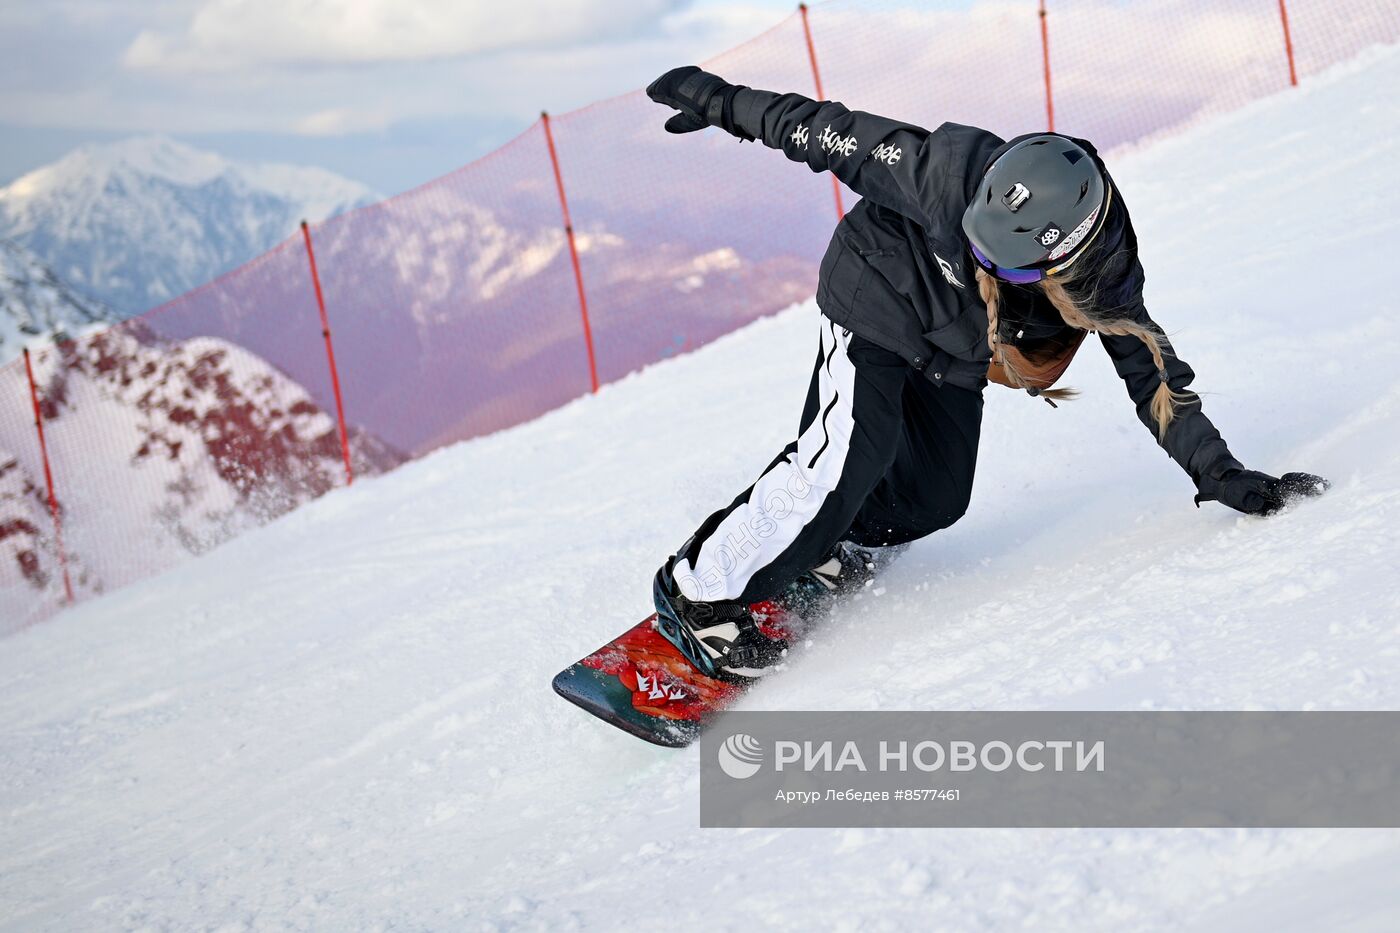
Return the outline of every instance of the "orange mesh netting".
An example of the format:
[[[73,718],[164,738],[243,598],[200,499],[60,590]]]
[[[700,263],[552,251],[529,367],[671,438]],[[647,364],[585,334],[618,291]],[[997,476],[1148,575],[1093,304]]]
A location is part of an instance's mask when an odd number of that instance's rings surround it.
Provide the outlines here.
[[[147,576],[347,481],[327,353],[301,231],[289,231],[288,241],[226,275],[135,320],[32,353],[71,585],[78,600]],[[576,279],[544,125],[539,122],[501,149],[423,187],[310,227],[331,328],[356,476],[382,471],[441,446],[526,421],[590,390],[592,381]],[[660,131],[666,115],[639,91],[549,119],[560,179],[567,196],[600,383],[686,351],[813,294],[817,264],[837,217],[831,182],[756,144],[741,145],[717,130],[675,138]],[[1290,70],[1278,0],[1186,0],[1051,2],[1046,25],[1056,130],[1092,139],[1102,150],[1135,144],[1289,86]],[[981,125],[1006,136],[1044,128],[1049,120],[1040,0],[991,1],[928,10],[895,3],[827,3],[809,10],[811,46],[827,97],[930,128],[945,120]],[[0,635],[51,613],[64,602],[63,570],[23,360],[0,367]],[[1297,75],[1305,77],[1400,35],[1400,6],[1391,0],[1289,0],[1287,11]],[[800,14],[707,64],[734,83],[815,95],[813,65]]]

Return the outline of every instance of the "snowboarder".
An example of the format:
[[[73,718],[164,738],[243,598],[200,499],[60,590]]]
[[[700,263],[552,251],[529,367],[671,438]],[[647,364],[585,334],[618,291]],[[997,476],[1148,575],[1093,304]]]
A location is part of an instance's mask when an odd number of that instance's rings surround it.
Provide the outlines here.
[[[1196,503],[1215,500],[1244,513],[1268,516],[1294,496],[1320,494],[1327,481],[1304,472],[1274,476],[1246,469],[1234,457],[1189,388],[1194,375],[1143,307],[1144,274],[1127,206],[1093,146],[1083,139],[1037,132],[1006,141],[983,129],[949,122],[931,131],[826,101],[735,86],[692,65],[666,72],[646,89],[651,99],[679,111],[664,126],[672,134],[716,126],[746,141],[758,140],[815,171],[829,171],[863,198],[838,224],[820,267],[816,298],[821,314],[820,347],[797,437],[734,502],[710,516],[656,574],[653,589],[660,631],[703,674],[747,683],[782,659],[788,644],[753,607],[769,599],[780,604],[850,587],[867,577],[873,549],[902,545],[954,524],[969,506],[985,388],[989,379],[1053,401],[1072,397],[1073,390],[1052,388],[1087,333],[1098,333],[1143,422],[1197,486]]]

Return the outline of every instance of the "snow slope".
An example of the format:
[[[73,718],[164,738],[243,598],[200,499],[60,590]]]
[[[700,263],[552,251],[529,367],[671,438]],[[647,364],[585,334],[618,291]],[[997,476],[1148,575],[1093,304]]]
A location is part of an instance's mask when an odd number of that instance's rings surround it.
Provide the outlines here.
[[[1394,929],[1400,926],[1400,833],[1392,831],[697,831],[697,752],[660,750],[594,723],[549,693],[549,676],[644,612],[649,573],[704,515],[745,485],[794,430],[818,327],[810,305],[767,320],[520,428],[456,446],[317,501],[165,575],[126,588],[3,641],[0,699],[0,925],[10,929],[120,928],[687,929]],[[1208,410],[1245,463],[1264,470],[1309,469],[1333,478],[1331,494],[1264,521],[1192,504],[1190,484],[1150,441],[1103,354],[1087,347],[1068,377],[1086,397],[1056,410],[1013,392],[989,390],[982,460],[969,517],[912,549],[876,595],[846,607],[785,673],[750,694],[748,708],[1135,709],[1400,708],[1400,378],[1400,322],[1389,282],[1400,210],[1400,52],[1392,48],[1114,165],[1144,245],[1150,305],[1198,373]]]
[[[124,316],[135,315],[206,282],[292,235],[301,219],[318,220],[377,199],[367,187],[319,168],[270,164],[241,164],[163,137],[138,137],[109,144],[82,146],[56,162],[26,174],[0,190],[0,237],[10,237],[36,254],[63,279],[110,304]]]
[[[24,363],[16,358],[27,345],[46,410],[46,429],[65,532],[73,593],[81,599],[168,567],[342,484],[344,468],[336,422],[312,400],[306,389],[263,358],[225,340],[203,337],[182,341],[159,341],[137,321],[112,329],[115,314],[106,306],[81,296],[21,246],[0,239],[0,637],[53,614],[65,594]],[[404,456],[360,428],[351,429],[352,456],[358,473],[378,473],[400,463]]]
[[[254,354],[214,337],[162,343],[133,323],[33,353],[33,369],[45,410],[45,428],[63,516],[66,552],[82,571],[72,574],[73,590],[80,600],[163,570],[328,492],[344,482],[344,462],[335,418],[317,405],[303,387]],[[32,412],[21,418],[0,419],[0,463],[14,459],[13,497],[0,497],[0,527],[42,533],[38,545],[21,537],[11,561],[0,550],[0,637],[52,613],[64,593],[60,577],[34,564],[57,560],[47,517],[36,523],[31,512],[44,475],[33,433]],[[380,473],[402,462],[402,456],[359,429],[351,429],[351,459],[358,475]],[[29,391],[23,364],[0,369],[0,398],[27,400]]]

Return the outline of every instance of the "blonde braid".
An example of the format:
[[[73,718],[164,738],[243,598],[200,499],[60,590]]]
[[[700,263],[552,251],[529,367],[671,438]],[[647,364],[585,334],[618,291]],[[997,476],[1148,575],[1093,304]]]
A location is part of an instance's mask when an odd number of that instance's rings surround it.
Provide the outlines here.
[[[1000,362],[1005,366],[1004,361],[999,359],[1000,353],[998,342],[998,321],[999,289],[995,278],[979,267],[975,272],[980,296],[986,306],[988,321],[988,342],[994,362]],[[1012,374],[1009,368],[1008,373],[1014,381],[1019,381],[1019,377]]]
[[[1117,336],[1131,336],[1139,339],[1148,347],[1159,374],[1165,375],[1164,340],[1160,333],[1129,319],[1094,313],[1087,310],[1087,305],[1077,302],[1062,282],[1050,277],[1041,280],[1041,287],[1064,321],[1071,326],[1092,332]],[[1164,440],[1168,429],[1175,417],[1177,406],[1191,400],[1193,395],[1174,391],[1165,378],[1161,378],[1153,396],[1150,409],[1158,428],[1158,440]]]
[[[1116,336],[1135,336],[1147,346],[1159,373],[1166,373],[1163,335],[1132,320],[1089,311],[1090,303],[1076,300],[1066,287],[1064,278],[1046,277],[1038,285],[1066,324],[1081,330]],[[999,316],[1000,290],[998,280],[980,267],[976,272],[979,294],[987,308],[988,320],[988,342],[994,362],[1000,364],[1009,382],[1018,387],[1027,388],[1028,384],[1003,352],[999,340]],[[1158,427],[1158,439],[1163,440],[1179,406],[1191,400],[1193,395],[1174,391],[1166,380],[1162,378],[1153,396],[1149,409]],[[1068,400],[1078,396],[1077,391],[1071,388],[1041,390],[1038,395],[1056,400]]]

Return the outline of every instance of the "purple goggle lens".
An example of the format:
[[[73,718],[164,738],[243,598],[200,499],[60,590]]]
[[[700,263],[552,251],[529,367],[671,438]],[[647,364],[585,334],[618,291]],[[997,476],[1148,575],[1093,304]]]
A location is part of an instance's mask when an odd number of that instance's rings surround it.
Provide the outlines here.
[[[970,244],[973,256],[981,266],[999,279],[1008,283],[1022,285],[1035,283],[1041,281],[1045,274],[1043,270],[1038,268],[1008,268],[997,266],[982,253],[975,244]]]

